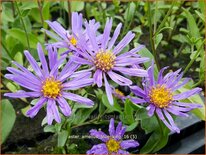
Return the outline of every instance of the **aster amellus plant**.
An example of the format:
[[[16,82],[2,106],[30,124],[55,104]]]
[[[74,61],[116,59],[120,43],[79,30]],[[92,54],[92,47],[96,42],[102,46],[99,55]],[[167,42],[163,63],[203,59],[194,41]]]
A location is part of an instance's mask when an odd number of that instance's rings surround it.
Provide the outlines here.
[[[34,72],[29,71],[28,69],[15,62],[12,63],[19,69],[8,67],[7,70],[12,74],[6,74],[5,77],[15,82],[27,90],[21,90],[17,92],[11,93],[6,93],[3,95],[13,98],[40,98],[37,102],[32,108],[27,111],[27,115],[32,118],[37,114],[42,107],[46,104],[47,118],[48,124],[51,125],[54,119],[59,123],[61,122],[61,118],[59,112],[58,107],[65,116],[71,116],[71,109],[66,99],[72,100],[81,104],[85,104],[89,106],[93,106],[93,101],[89,99],[67,91],[68,90],[75,90],[92,84],[94,80],[90,78],[90,74],[86,73],[81,73],[77,72],[75,73],[79,66],[69,61],[67,63],[63,68],[61,72],[58,71],[60,67],[65,59],[65,57],[61,57],[58,61],[57,55],[57,51],[53,51],[51,48],[48,52],[49,63],[47,63],[43,50],[39,43],[37,48],[39,57],[41,64],[40,68],[38,64],[28,51],[25,51],[24,53],[26,57],[34,71]]]
[[[123,140],[123,137],[127,128],[122,125],[122,122],[119,122],[115,130],[114,119],[112,118],[110,119],[109,130],[109,135],[106,135],[104,132],[95,130],[95,129],[90,130],[90,135],[95,137],[102,141],[103,143],[96,145],[94,145],[91,149],[87,151],[87,154],[128,154],[130,153],[126,151],[126,149],[138,147],[139,145],[140,144],[136,141],[131,139],[132,140]]]
[[[76,63],[90,66],[88,70],[93,70],[94,74],[93,73],[94,83],[100,88],[103,84],[103,79],[108,99],[111,105],[113,105],[112,88],[108,81],[108,76],[113,81],[120,85],[127,86],[131,85],[132,81],[124,76],[123,75],[135,76],[142,77],[146,77],[147,73],[145,69],[134,68],[130,67],[134,64],[140,64],[149,60],[148,58],[143,58],[139,55],[135,53],[141,50],[144,46],[140,45],[137,47],[125,53],[121,53],[124,48],[131,42],[135,35],[131,31],[127,33],[125,37],[115,46],[115,43],[120,33],[121,28],[122,24],[120,22],[116,28],[112,37],[110,37],[110,33],[112,26],[112,19],[108,19],[106,23],[102,37],[98,40],[100,34],[98,34],[96,29],[95,29],[92,24],[85,22],[86,30],[87,34],[89,38],[89,45],[83,36],[79,41],[78,47],[79,46],[81,50],[77,50],[80,56],[72,56],[71,59]]]
[[[143,82],[143,86],[144,88],[142,89],[138,86],[130,86],[131,90],[137,97],[133,97],[130,99],[134,102],[132,103],[141,104],[145,104],[147,105],[148,115],[153,116],[155,112],[157,115],[170,130],[179,133],[180,131],[179,129],[174,122],[174,121],[171,115],[182,116],[186,116],[184,117],[190,116],[186,113],[196,108],[201,108],[200,104],[191,103],[187,103],[180,101],[198,93],[203,89],[199,88],[195,88],[191,90],[178,94],[174,92],[189,82],[189,78],[185,78],[181,83],[181,81],[183,74],[184,73],[180,73],[180,69],[174,72],[170,72],[163,76],[163,71],[169,67],[165,67],[160,70],[158,76],[157,80],[155,80],[154,75],[154,64],[153,62],[151,66],[148,70],[148,78],[146,78]]]

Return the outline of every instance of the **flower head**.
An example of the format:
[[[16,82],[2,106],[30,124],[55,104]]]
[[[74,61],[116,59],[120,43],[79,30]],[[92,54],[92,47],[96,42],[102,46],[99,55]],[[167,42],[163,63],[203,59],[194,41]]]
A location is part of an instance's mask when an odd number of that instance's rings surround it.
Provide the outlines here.
[[[27,111],[27,115],[32,118],[38,113],[45,103],[47,103],[47,116],[48,124],[52,124],[53,118],[58,122],[62,121],[58,109],[59,108],[65,116],[71,116],[71,109],[69,105],[65,99],[67,99],[84,104],[91,106],[93,105],[93,101],[70,92],[65,92],[68,90],[73,90],[81,88],[92,84],[94,79],[89,78],[92,73],[75,72],[79,67],[79,65],[75,64],[70,61],[65,65],[60,73],[59,73],[58,69],[62,64],[66,57],[61,57],[58,61],[57,56],[57,51],[53,51],[51,48],[48,52],[49,63],[47,63],[43,50],[40,44],[37,45],[38,53],[41,64],[41,68],[38,64],[28,51],[23,52],[35,72],[30,71],[16,62],[12,62],[19,69],[8,67],[7,70],[12,74],[6,74],[5,77],[15,82],[26,89],[26,91],[22,90],[14,93],[5,93],[4,95],[9,97],[16,98],[25,98],[29,97],[34,98],[40,98],[37,102],[32,108]]]
[[[201,105],[193,103],[187,103],[179,101],[180,100],[185,99],[200,92],[202,88],[195,88],[191,90],[178,94],[173,93],[189,81],[189,78],[187,78],[182,82],[180,82],[181,79],[184,73],[180,73],[180,69],[174,72],[170,72],[163,76],[163,71],[169,67],[164,67],[164,68],[160,70],[157,80],[155,80],[154,75],[154,64],[153,62],[151,66],[148,70],[148,78],[146,78],[143,82],[144,89],[139,88],[141,87],[135,86],[130,86],[131,91],[139,98],[134,97],[130,97],[130,98],[133,102],[137,104],[148,103],[147,107],[148,113],[150,117],[154,115],[155,112],[157,115],[163,122],[171,131],[180,132],[179,128],[175,124],[171,114],[178,116],[189,116],[186,113],[196,108],[200,108],[202,106]]]
[[[104,31],[102,35],[98,35],[97,29],[90,23],[85,22],[86,32],[89,39],[89,44],[87,43],[88,41],[83,38],[79,39],[79,45],[82,51],[78,50],[79,56],[72,56],[71,59],[78,64],[89,65],[89,70],[93,70],[94,74],[93,73],[94,83],[100,88],[103,84],[102,80],[104,79],[104,83],[109,102],[113,105],[112,90],[111,86],[108,81],[108,77],[115,82],[120,85],[127,85],[127,86],[132,84],[131,80],[123,76],[124,75],[144,77],[148,76],[147,75],[147,71],[143,69],[130,67],[133,65],[137,65],[149,60],[149,58],[141,58],[139,54],[135,54],[145,46],[139,46],[125,53],[121,53],[124,48],[128,45],[135,36],[132,32],[128,32],[124,38],[115,46],[114,46],[117,39],[119,35],[122,24],[120,23],[116,28],[112,37],[110,37],[110,33],[112,26],[112,19],[108,19],[105,26]]]
[[[109,128],[109,135],[106,135],[104,132],[95,130],[94,129],[90,130],[90,135],[95,137],[101,140],[103,143],[96,145],[94,145],[91,149],[87,151],[87,154],[130,154],[125,150],[129,148],[134,148],[140,145],[139,144],[137,141],[133,140],[122,140],[123,137],[126,130],[126,127],[123,126],[121,122],[119,122],[115,130],[114,124],[114,120],[113,117],[110,121]]]
[[[83,21],[82,14],[78,14],[77,12],[72,12],[71,29],[72,30],[67,30],[62,27],[59,23],[55,21],[51,22],[52,21],[46,21],[50,27],[50,28],[54,30],[56,34],[54,34],[51,32],[47,30],[45,30],[46,33],[53,38],[59,42],[48,44],[46,45],[49,46],[57,48],[67,48],[67,51],[61,54],[63,55],[68,53],[71,51],[75,51],[78,49],[79,49],[78,43],[80,38],[83,37],[88,38],[88,36],[86,34],[84,29],[83,28]],[[95,21],[90,21],[93,26],[97,28],[99,27],[99,23],[95,23]]]

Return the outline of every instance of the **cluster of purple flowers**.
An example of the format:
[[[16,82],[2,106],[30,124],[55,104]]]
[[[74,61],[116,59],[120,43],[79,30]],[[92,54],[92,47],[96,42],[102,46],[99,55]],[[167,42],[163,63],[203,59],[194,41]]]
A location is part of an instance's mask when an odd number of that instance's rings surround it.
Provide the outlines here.
[[[71,30],[66,30],[57,22],[46,21],[55,34],[48,30],[44,30],[48,35],[57,40],[58,42],[46,44],[46,48],[48,52],[48,62],[40,43],[37,48],[40,64],[36,61],[28,51],[23,52],[34,71],[30,71],[16,62],[12,62],[17,68],[9,67],[7,69],[10,73],[5,75],[6,78],[15,82],[27,90],[22,90],[12,93],[6,93],[3,95],[14,98],[39,98],[37,102],[32,108],[27,111],[27,115],[32,118],[36,115],[43,106],[46,105],[47,117],[48,124],[51,125],[54,119],[58,123],[62,121],[59,111],[66,116],[71,116],[72,110],[66,99],[74,101],[92,107],[94,103],[89,99],[69,91],[92,85],[97,85],[97,87],[104,87],[110,104],[113,105],[113,94],[124,101],[127,97],[113,87],[110,80],[121,86],[129,86],[135,96],[128,97],[133,103],[138,104],[145,105],[149,116],[156,114],[171,131],[179,132],[178,128],[175,124],[171,115],[184,116],[189,116],[185,113],[196,108],[200,108],[200,104],[190,103],[186,103],[178,101],[189,97],[200,92],[201,88],[197,88],[178,94],[174,94],[175,91],[186,84],[190,80],[187,78],[181,82],[183,74],[178,70],[174,72],[170,72],[163,76],[163,71],[168,68],[165,67],[159,71],[157,80],[155,80],[154,73],[154,62],[147,70],[137,67],[143,63],[151,60],[145,57],[141,57],[138,53],[144,46],[140,45],[126,52],[122,52],[125,47],[130,43],[135,36],[130,30],[121,41],[117,41],[123,24],[119,23],[111,35],[112,25],[112,19],[107,19],[106,25],[102,34],[98,31],[100,24],[94,20],[83,21],[82,14],[72,13],[72,22]],[[91,154],[107,154],[111,153],[126,154],[125,149],[139,146],[138,142],[131,140],[121,140],[126,128],[119,123],[115,131],[114,126],[114,120],[110,119],[109,132],[110,136],[106,136],[102,131],[91,130],[90,134],[105,142],[94,146],[86,153]],[[131,76],[143,78],[142,86],[132,85]],[[58,58],[58,48],[66,48],[67,50]]]

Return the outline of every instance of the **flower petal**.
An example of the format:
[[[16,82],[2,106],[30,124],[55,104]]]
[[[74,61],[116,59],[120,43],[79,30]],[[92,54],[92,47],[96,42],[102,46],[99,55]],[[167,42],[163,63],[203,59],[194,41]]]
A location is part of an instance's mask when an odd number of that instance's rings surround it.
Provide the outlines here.
[[[48,67],[45,57],[45,55],[44,55],[42,47],[40,43],[39,42],[37,46],[37,50],[38,52],[39,58],[41,62],[43,70],[43,72],[45,75],[46,76],[50,75],[49,74]]]
[[[154,115],[154,112],[156,108],[155,107],[153,104],[151,104],[146,108],[148,111],[148,116],[150,117]]]
[[[108,71],[107,73],[111,79],[115,82],[120,85],[126,85],[127,86],[132,84],[132,81],[120,75],[115,73],[116,72]]]
[[[103,73],[104,80],[106,92],[109,103],[112,105],[114,104],[112,94],[112,90],[110,85],[109,84],[105,75],[105,73]]]
[[[71,114],[71,108],[67,102],[63,97],[59,97],[58,96],[57,101],[59,105],[59,107],[62,112],[65,116],[70,116]]]
[[[122,124],[122,122],[119,122],[116,129],[115,135],[115,139],[118,140],[122,139],[123,136],[126,131],[126,126],[125,128]]]
[[[94,74],[93,79],[94,77],[94,83],[96,83],[98,87],[101,87],[102,85],[102,71],[99,69],[97,69]]]
[[[107,19],[107,20],[104,30],[103,34],[103,38],[101,40],[101,47],[104,51],[106,48],[107,44],[109,40],[110,33],[112,26],[112,17],[111,19]]]
[[[38,97],[42,95],[40,92],[32,92],[18,91],[19,92],[11,93],[6,93],[3,95],[11,98],[21,98],[34,97]]]
[[[33,118],[35,115],[36,117],[36,115],[42,107],[47,100],[46,98],[42,97],[41,97],[36,104],[27,111],[26,115],[30,117],[31,118]]]
[[[110,120],[109,128],[109,132],[110,136],[114,136],[115,134],[114,120],[112,117]]]
[[[47,119],[48,125],[51,125],[53,121],[54,118],[52,108],[52,104],[54,104],[50,101],[52,100],[48,100],[47,107]]]
[[[120,145],[121,145],[121,148],[126,149],[130,148],[134,148],[140,145],[139,144],[137,141],[133,140],[123,140]]]
[[[85,104],[89,106],[93,106],[94,104],[94,102],[93,101],[89,99],[75,94],[67,92],[63,92],[62,95],[64,97],[71,100],[76,102]]]
[[[91,148],[93,149],[88,150],[87,153],[88,155],[91,154],[106,155],[108,154],[108,151],[106,146],[103,142],[102,144],[95,145]]]
[[[119,36],[122,25],[122,23],[119,23],[117,26],[111,39],[109,42],[108,46],[108,50],[110,50],[113,46],[118,36]]]
[[[91,130],[90,131],[90,135],[95,137],[103,141],[104,142],[105,142],[109,140],[109,136],[104,133],[105,132],[99,131],[93,129]]]
[[[86,79],[74,80],[73,80],[63,84],[62,87],[63,85],[63,90],[77,90],[77,89],[85,87],[93,84],[93,79],[89,78],[84,78]]]
[[[176,100],[181,100],[189,97],[198,93],[203,89],[200,88],[194,88],[194,89],[181,93],[173,96],[173,99]]]
[[[52,106],[51,106],[54,117],[54,118],[56,121],[56,122],[60,123],[61,122],[61,118],[56,104],[54,99],[48,99],[51,100],[52,104]]]
[[[115,67],[112,69],[120,72],[124,74],[130,75],[131,76],[146,77],[148,76],[148,74],[146,70],[136,68],[132,68],[120,67]]]

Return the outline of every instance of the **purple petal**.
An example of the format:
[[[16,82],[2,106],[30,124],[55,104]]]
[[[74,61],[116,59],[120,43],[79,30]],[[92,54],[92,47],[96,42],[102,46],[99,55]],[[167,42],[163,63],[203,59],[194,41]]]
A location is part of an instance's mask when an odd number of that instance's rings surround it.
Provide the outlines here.
[[[93,63],[83,58],[81,58],[77,56],[74,56],[74,55],[70,57],[72,61],[78,64],[82,64],[82,65],[86,64],[89,65],[93,65]]]
[[[124,127],[122,126],[122,122],[119,122],[116,129],[115,135],[115,139],[118,140],[122,139],[123,136],[126,131],[126,127]]]
[[[143,45],[139,45],[138,47],[134,48],[131,50],[122,54],[121,54],[116,58],[118,59],[122,59],[126,57],[131,57],[132,56],[136,57],[140,57],[140,55],[135,54],[141,50],[142,49],[146,47]]]
[[[112,105],[114,104],[112,94],[112,90],[110,85],[109,84],[105,75],[105,73],[103,73],[104,80],[106,92],[109,103]]]
[[[18,76],[10,74],[6,74],[5,77],[6,78],[11,80],[15,82],[21,86],[28,89],[33,91],[37,91],[37,92],[41,90],[41,86],[39,85],[37,85],[29,81],[30,80],[22,76]]]
[[[174,122],[174,121],[170,114],[164,109],[163,110],[163,111],[165,115],[170,123],[173,129],[178,133],[180,133],[180,129],[178,128]]]
[[[135,65],[140,64],[146,62],[150,59],[148,58],[135,58],[131,56],[128,56],[127,60],[125,57],[120,57],[122,58],[117,57],[115,61],[115,66],[130,66],[134,64],[137,64]]]
[[[173,98],[175,100],[181,100],[187,98],[191,96],[199,93],[202,89],[200,88],[194,88],[194,89],[181,93],[177,95],[174,95]]]
[[[36,117],[36,115],[42,107],[46,101],[47,99],[43,97],[41,97],[35,105],[36,106],[34,106],[27,111],[26,115],[30,117],[31,118],[33,118],[35,115]]]
[[[11,93],[6,93],[3,95],[9,97],[14,98],[21,98],[34,97],[38,97],[42,95],[40,92],[32,92],[18,91],[19,92]]]
[[[128,154],[130,153],[124,150],[120,150],[122,149],[118,150],[118,154]]]
[[[98,51],[99,48],[96,40],[96,37],[94,28],[92,28],[91,24],[89,24],[86,22],[85,24],[87,33],[89,37],[89,39],[91,43],[94,50],[94,51]]]
[[[7,70],[13,74],[17,75],[18,77],[22,77],[28,79],[26,80],[36,85],[41,86],[41,81],[36,77],[35,76],[21,71],[11,67],[7,67]]]
[[[130,86],[130,90],[137,96],[144,98],[146,98],[146,94],[145,93],[140,87],[136,85],[137,86]]]
[[[67,92],[64,92],[63,91],[62,96],[73,101],[80,103],[85,104],[89,106],[93,106],[94,104],[94,102],[93,101],[89,99],[75,94]]]
[[[51,70],[50,75],[51,76],[52,76],[56,77],[57,75],[59,66],[62,64],[66,57],[67,56],[62,56],[56,63]]]
[[[109,153],[105,144],[103,143],[101,144],[95,145],[91,148],[93,149],[88,150],[87,153],[88,155],[91,154],[105,155]]]
[[[68,39],[67,36],[66,30],[57,22],[55,20],[54,22],[46,21],[51,28],[61,37],[66,40]]]
[[[107,73],[111,79],[115,82],[120,85],[127,85],[127,86],[132,84],[132,81],[120,75],[115,73],[116,72],[108,71]]]
[[[138,104],[142,103],[146,103],[148,101],[146,101],[143,99],[142,99],[135,97],[130,97],[130,99],[133,103]]]
[[[93,84],[94,81],[92,80],[94,79],[88,78],[87,79],[73,80],[63,84],[62,87],[63,85],[63,90],[74,90],[88,86]]]
[[[148,70],[148,76],[150,84],[152,87],[155,83],[154,74],[154,61],[152,61],[152,63]]]
[[[112,117],[110,120],[109,128],[109,132],[110,136],[114,136],[115,134],[114,120]]]
[[[107,136],[104,132],[100,131],[98,131],[93,129],[91,130],[90,131],[90,135],[95,137],[103,141],[104,142],[108,141],[109,140],[109,136]]]
[[[172,126],[168,123],[163,115],[162,111],[160,111],[162,110],[158,108],[157,107],[156,112],[158,116],[163,122],[171,131],[175,131],[176,127],[175,125],[175,130],[173,126]]]
[[[72,31],[76,34],[80,33],[78,32],[82,30],[82,14],[78,14],[77,12],[72,12]]]
[[[162,82],[163,78],[163,74],[164,70],[165,70],[170,67],[167,67],[169,66],[163,68],[159,71],[157,83],[160,84],[162,84],[163,80]]]
[[[101,87],[102,85],[102,71],[99,69],[97,69],[94,74],[93,79],[94,77],[94,83],[96,83],[98,87]]]
[[[139,144],[137,141],[133,140],[123,140],[120,145],[121,145],[121,148],[126,149],[130,148],[134,148],[140,145]]]
[[[201,105],[197,103],[192,103],[178,102],[173,102],[174,105],[185,107],[189,107],[193,109],[198,108],[202,108],[202,105]]]
[[[104,51],[106,48],[107,44],[109,40],[110,33],[112,26],[112,18],[110,19],[108,19],[105,26],[103,34],[103,36],[101,44],[101,47]]]
[[[52,104],[54,104],[50,101],[52,100],[48,100],[47,107],[47,119],[48,125],[51,125],[53,121],[54,118],[52,108]]]
[[[59,107],[62,112],[65,116],[70,116],[71,114],[71,108],[67,102],[63,97],[59,97],[58,96],[57,101],[59,105]]]
[[[52,70],[57,61],[57,58],[58,54],[57,53],[57,49],[52,47],[47,47],[48,53],[49,62],[49,66],[50,70]]]
[[[117,67],[115,67],[112,69],[120,72],[124,74],[130,75],[131,76],[146,77],[148,76],[147,71],[142,69],[132,68]]]
[[[186,78],[181,84],[177,85],[171,89],[173,90],[171,91],[176,91],[177,90],[189,82],[190,78]]]
[[[189,115],[185,113],[179,111],[173,107],[172,108],[170,107],[165,108],[168,109],[166,110],[173,114],[179,116],[184,117],[188,117]]]
[[[126,35],[118,44],[114,49],[113,52],[115,55],[122,51],[122,49],[128,45],[134,37],[136,35],[134,34],[130,31],[126,34]]]
[[[154,112],[156,108],[155,107],[153,104],[151,104],[146,108],[148,111],[148,116],[150,117],[154,115]]]
[[[122,25],[122,23],[119,23],[116,28],[114,32],[113,36],[109,42],[108,49],[109,50],[112,48],[118,36],[119,36]]]
[[[54,118],[56,121],[56,122],[60,123],[61,122],[61,118],[56,104],[55,101],[56,100],[51,99],[50,103],[51,101],[52,103],[51,107],[54,117]],[[49,100],[50,100],[50,99],[49,98]]]
[[[42,47],[40,43],[38,43],[37,49],[39,57],[40,60],[42,65],[43,71],[46,77],[47,76],[49,75],[48,67],[45,57]]]
[[[24,51],[24,53],[27,59],[34,70],[37,75],[41,78],[43,78],[42,72],[36,61],[31,55],[28,51]]]

